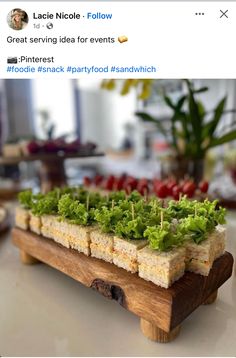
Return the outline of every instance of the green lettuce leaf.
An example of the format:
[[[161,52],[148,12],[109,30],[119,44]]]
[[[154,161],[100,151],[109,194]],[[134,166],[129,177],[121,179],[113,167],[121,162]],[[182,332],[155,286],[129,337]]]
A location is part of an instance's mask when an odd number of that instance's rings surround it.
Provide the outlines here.
[[[206,239],[208,235],[207,224],[207,218],[199,216],[189,216],[186,218],[182,219],[179,227],[179,231],[186,237],[191,239],[197,244],[201,243],[202,241]]]
[[[198,201],[192,201],[188,200],[186,196],[183,196],[180,201],[171,200],[168,205],[166,212],[170,217],[178,219],[184,218],[188,216],[189,215],[194,214],[195,210],[195,206],[197,202]]]
[[[58,203],[58,212],[62,219],[66,219],[75,224],[84,225],[92,224],[94,220],[94,215],[93,211],[88,208],[88,210],[86,204],[81,203],[77,200],[73,199],[70,195],[71,194],[64,194],[60,199]]]
[[[121,220],[123,216],[123,212],[119,207],[115,206],[112,210],[106,207],[102,207],[100,210],[98,209],[95,210],[95,219],[103,232],[114,232],[116,224]]]
[[[130,240],[134,239],[136,240],[145,238],[143,236],[143,235],[146,228],[146,224],[145,223],[139,215],[138,217],[130,221],[127,217],[120,221],[118,221],[115,227],[115,233],[117,236],[125,238]]]
[[[37,216],[40,216],[48,214],[56,214],[58,210],[58,199],[54,197],[49,195],[50,196],[46,196],[35,201],[32,206],[32,213]]]
[[[33,202],[33,196],[32,191],[28,190],[24,191],[23,191],[18,194],[18,199],[22,207],[24,207],[26,209],[31,209]]]
[[[153,226],[147,227],[147,228],[144,233],[144,237],[148,240],[150,248],[156,250],[163,251],[167,251],[175,247],[180,246],[183,242],[183,238],[179,232],[177,233],[173,233],[171,229],[171,225],[168,221],[163,221],[162,228],[159,224],[159,226]]]

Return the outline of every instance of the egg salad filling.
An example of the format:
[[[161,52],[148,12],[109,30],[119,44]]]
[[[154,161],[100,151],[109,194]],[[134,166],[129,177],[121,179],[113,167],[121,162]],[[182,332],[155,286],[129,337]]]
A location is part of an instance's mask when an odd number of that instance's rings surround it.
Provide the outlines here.
[[[125,268],[125,269],[134,273],[138,271],[138,266],[137,259],[136,259],[133,257],[129,257],[126,253],[122,252],[119,252],[115,250],[113,253],[113,263],[120,267]]]

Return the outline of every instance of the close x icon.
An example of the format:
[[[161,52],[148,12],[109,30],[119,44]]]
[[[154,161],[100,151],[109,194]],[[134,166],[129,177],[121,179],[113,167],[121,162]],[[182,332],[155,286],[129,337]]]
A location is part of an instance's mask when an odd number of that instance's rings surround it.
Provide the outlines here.
[[[228,17],[228,10],[223,10],[225,11],[221,10],[220,11],[221,15],[220,13],[220,18],[226,17],[227,19]]]

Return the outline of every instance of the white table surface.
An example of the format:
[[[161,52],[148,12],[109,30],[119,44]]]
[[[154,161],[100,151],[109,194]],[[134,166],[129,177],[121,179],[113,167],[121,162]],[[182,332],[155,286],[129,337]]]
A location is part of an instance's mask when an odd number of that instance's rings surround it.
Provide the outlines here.
[[[43,264],[28,266],[21,264],[18,255],[18,251],[11,243],[10,235],[0,236],[0,356],[236,356],[236,274],[235,269],[232,277],[219,289],[218,298],[214,304],[200,307],[183,322],[180,334],[173,342],[166,344],[159,344],[149,340],[143,336],[139,327],[139,318],[127,311],[115,302],[108,300],[58,271]],[[230,213],[228,225],[228,250],[236,257],[236,213]]]

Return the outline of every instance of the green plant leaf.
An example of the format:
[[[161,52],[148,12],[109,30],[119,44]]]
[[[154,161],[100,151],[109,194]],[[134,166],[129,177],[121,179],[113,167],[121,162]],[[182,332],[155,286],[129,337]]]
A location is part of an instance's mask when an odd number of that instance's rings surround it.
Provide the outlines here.
[[[193,133],[196,146],[196,150],[198,153],[201,149],[202,131],[202,124],[204,116],[200,112],[201,110],[199,106],[197,101],[195,100],[193,92],[191,88],[189,86],[189,113],[188,118],[192,126]]]
[[[176,116],[177,114],[177,113],[181,111],[183,105],[187,97],[186,95],[182,96],[175,105],[174,103],[173,103],[170,97],[165,95],[164,98],[165,103],[173,110],[174,110]]]
[[[164,100],[169,107],[175,111],[176,109],[176,104],[175,106],[169,96],[166,96],[165,94],[164,99]]]
[[[179,151],[179,149],[177,143],[177,132],[175,124],[176,122],[176,117],[175,113],[173,117],[172,115],[171,122],[171,128],[172,140],[172,144],[176,150],[178,153]]]
[[[206,124],[203,129],[202,136],[202,138],[203,140],[207,138],[211,139],[223,115],[227,97],[224,97],[218,104],[215,109],[214,111],[214,115],[213,119]]]
[[[173,116],[171,118],[171,126],[172,144],[175,149],[180,154],[180,150],[178,146],[178,140],[177,142],[178,136],[178,132],[176,124],[178,122],[180,122],[182,126],[183,136],[186,141],[188,141],[189,137],[189,133],[188,131],[185,113],[181,111],[184,103],[187,97],[186,95],[185,95],[180,98],[176,104],[174,104],[170,98],[171,97],[165,96],[164,95],[164,99],[166,103],[174,112]]]
[[[236,130],[232,131],[226,134],[219,138],[213,138],[210,143],[208,147],[209,148],[216,147],[216,146],[224,144],[234,140],[236,140]]]
[[[140,118],[145,122],[151,122],[155,124],[159,130],[163,135],[165,137],[169,136],[168,135],[168,133],[164,128],[159,120],[154,118],[150,115],[144,112],[136,112],[135,115],[136,115]]]
[[[177,103],[177,110],[180,111],[181,111],[183,105],[186,100],[187,96],[185,95],[181,97]]]
[[[201,101],[197,101],[198,108],[200,116],[201,116],[203,122],[204,116],[205,118],[206,111],[204,106],[202,102]]]
[[[196,94],[205,92],[209,90],[208,86],[207,88],[206,86],[196,90],[194,88],[193,83],[192,81],[188,79],[184,79],[183,81],[185,82],[187,86],[189,91],[191,91],[194,95],[196,92]]]
[[[197,90],[193,90],[193,93],[196,94],[202,93],[207,91],[210,89],[207,87],[203,87]]]

